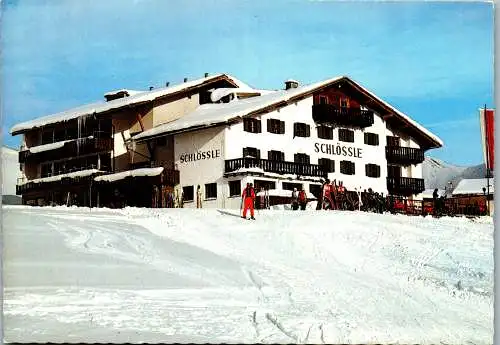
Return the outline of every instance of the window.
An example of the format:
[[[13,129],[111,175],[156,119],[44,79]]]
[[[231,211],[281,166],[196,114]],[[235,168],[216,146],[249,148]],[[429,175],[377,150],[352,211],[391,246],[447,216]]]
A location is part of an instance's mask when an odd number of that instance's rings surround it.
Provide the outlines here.
[[[365,167],[366,176],[369,177],[377,178],[380,177],[380,166],[375,164],[366,164]]]
[[[284,156],[285,156],[284,152],[271,150],[272,151],[268,151],[268,160],[276,161],[280,161],[280,162],[285,160]]]
[[[340,164],[340,172],[345,175],[354,175],[355,173],[355,163],[350,161],[341,161]]]
[[[330,140],[334,139],[333,138],[333,130],[331,127],[323,126],[318,126],[317,128],[317,132],[318,138]]]
[[[211,183],[209,184],[205,184],[205,199],[210,199],[217,198],[217,184],[215,183]]]
[[[234,181],[229,181],[229,196],[231,197],[238,196],[238,198],[241,194],[241,180],[238,180]]]
[[[327,97],[325,96],[319,96],[319,104],[325,104],[329,103],[327,101]]]
[[[295,187],[298,191],[302,189],[302,184],[298,183],[294,183],[282,182],[283,190],[288,190],[293,191],[293,190]],[[291,197],[291,194],[290,195]]]
[[[304,123],[294,123],[294,138],[295,136],[300,137],[310,137],[310,125],[308,125]]]
[[[310,164],[310,157],[306,154],[298,153],[294,155],[294,161],[295,163]]]
[[[286,122],[275,119],[268,119],[267,122],[267,131],[271,133],[278,134],[285,134],[285,123]]]
[[[339,129],[339,140],[345,142],[354,142],[354,131],[346,129]]]
[[[340,107],[343,108],[348,108],[349,106],[349,99],[347,98],[340,98]]]
[[[212,103],[211,98],[211,92],[209,91],[201,91],[199,95],[199,103],[200,105],[208,103]]]
[[[261,133],[261,120],[256,119],[252,118],[244,118],[243,121],[244,127],[244,131],[252,133]]]
[[[267,186],[267,189],[271,190],[276,189],[276,183],[273,181],[258,180],[254,180],[254,184],[255,190],[256,193],[260,191],[261,187],[265,189],[266,189]]]
[[[253,158],[260,159],[260,150],[252,147],[245,147],[247,148],[243,148],[243,158]]]
[[[321,185],[311,184],[309,186],[309,192],[313,194],[316,198],[319,198],[321,194],[322,190],[322,186]]]
[[[397,177],[401,177],[401,168],[400,166],[388,165],[388,177],[393,177],[391,178]]]
[[[42,144],[54,143],[53,142],[53,135],[54,133],[52,129],[46,129],[42,131]]]
[[[364,132],[364,143],[367,145],[378,146],[379,144],[379,137],[377,134],[371,133],[366,132],[365,134]]]
[[[335,170],[335,161],[330,159],[325,158],[322,158],[318,159],[318,165],[325,167],[327,172],[334,172]]]
[[[193,201],[194,199],[194,186],[186,186],[184,187],[183,188],[183,201],[186,202]]]
[[[387,146],[395,146],[399,147],[400,145],[400,138],[395,136],[387,136]]]

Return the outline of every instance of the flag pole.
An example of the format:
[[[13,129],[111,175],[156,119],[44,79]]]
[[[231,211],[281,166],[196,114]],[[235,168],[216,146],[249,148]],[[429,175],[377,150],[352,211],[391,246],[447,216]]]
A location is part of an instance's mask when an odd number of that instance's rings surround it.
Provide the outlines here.
[[[487,191],[486,200],[487,214],[490,215],[489,205],[490,185],[489,179],[490,177],[490,168],[489,170],[490,165],[489,148],[488,131],[487,112],[486,103],[484,106],[484,124],[485,138],[486,160],[486,165]]]

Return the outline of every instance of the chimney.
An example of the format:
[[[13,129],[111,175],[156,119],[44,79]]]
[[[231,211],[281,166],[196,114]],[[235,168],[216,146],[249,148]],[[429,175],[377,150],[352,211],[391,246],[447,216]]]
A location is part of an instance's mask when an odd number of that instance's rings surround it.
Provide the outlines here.
[[[170,83],[168,82],[166,82],[165,86],[168,87]]]
[[[205,73],[204,76],[206,79],[209,75],[209,73]]]
[[[152,87],[151,85],[149,88],[150,91],[154,89],[153,85]]]
[[[297,88],[299,85],[298,81],[290,79],[289,79],[285,81],[285,90],[288,90],[293,88]]]
[[[184,82],[187,82],[188,80],[188,78],[184,78]]]

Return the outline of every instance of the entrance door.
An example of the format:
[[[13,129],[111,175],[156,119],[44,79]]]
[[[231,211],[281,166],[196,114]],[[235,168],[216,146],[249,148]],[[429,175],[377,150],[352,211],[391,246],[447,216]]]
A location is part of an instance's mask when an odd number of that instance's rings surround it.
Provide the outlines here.
[[[400,166],[392,165],[388,165],[388,177],[394,178],[398,178],[401,177],[401,168]]]

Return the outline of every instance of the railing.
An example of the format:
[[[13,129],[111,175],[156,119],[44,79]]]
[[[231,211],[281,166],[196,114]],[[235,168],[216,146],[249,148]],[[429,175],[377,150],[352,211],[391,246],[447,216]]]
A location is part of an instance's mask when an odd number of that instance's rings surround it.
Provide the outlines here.
[[[167,185],[174,186],[180,184],[180,174],[179,170],[175,169],[175,165],[171,162],[155,161],[150,162],[149,160],[145,162],[133,163],[128,167],[124,169],[116,170],[112,173],[118,173],[137,169],[146,168],[150,168],[163,167],[164,169],[161,175],[161,183]],[[128,181],[129,178],[123,179]]]
[[[366,110],[362,110],[358,108],[339,108],[329,104],[317,104],[312,106],[312,113],[313,119],[316,123],[325,124],[331,124],[360,127],[363,128],[373,125],[374,121],[374,115],[372,111]]]
[[[406,147],[390,146],[386,146],[386,158],[388,163],[392,163],[405,165],[418,164],[422,163],[424,160],[424,150],[417,148]]]
[[[281,174],[294,174],[302,176],[308,176],[325,177],[326,175],[325,168],[321,165],[310,164],[290,162],[250,158],[237,158],[239,159],[225,160],[225,173],[235,172],[239,169],[259,168],[266,172],[271,172]]]
[[[19,163],[24,163],[28,161],[35,163],[39,163],[57,158],[63,158],[86,154],[113,150],[114,143],[112,138],[86,137],[88,138],[81,138],[66,142],[63,146],[38,152],[31,152],[29,148],[19,152]]]
[[[409,195],[416,194],[420,193],[425,190],[424,179],[420,178],[398,177],[387,177],[387,189],[390,194],[399,195]]]

